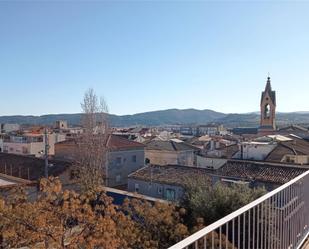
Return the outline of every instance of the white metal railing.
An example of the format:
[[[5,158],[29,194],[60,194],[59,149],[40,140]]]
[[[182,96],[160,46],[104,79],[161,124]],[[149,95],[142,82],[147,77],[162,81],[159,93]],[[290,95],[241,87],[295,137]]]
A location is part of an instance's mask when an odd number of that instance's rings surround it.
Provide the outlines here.
[[[309,234],[309,170],[285,184],[219,220],[204,228],[169,248],[172,249],[230,249],[285,249],[300,248]]]

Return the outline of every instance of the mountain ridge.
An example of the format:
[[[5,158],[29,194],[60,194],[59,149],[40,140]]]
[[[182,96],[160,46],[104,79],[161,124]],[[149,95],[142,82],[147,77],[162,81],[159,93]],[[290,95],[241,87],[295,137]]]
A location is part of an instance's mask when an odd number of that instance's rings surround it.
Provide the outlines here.
[[[222,123],[228,127],[235,127],[239,126],[256,127],[259,123],[259,112],[241,113],[223,113],[208,109],[200,110],[192,108],[182,109],[173,108],[164,110],[152,111],[134,114],[122,115],[108,114],[111,125],[117,127],[140,126],[152,126],[169,125],[204,124],[214,122]],[[36,125],[51,125],[57,120],[67,120],[70,125],[79,125],[82,113],[73,113],[71,114],[48,114],[36,116],[37,115],[10,115],[0,116],[0,123],[12,123]],[[302,111],[300,112],[278,112],[277,115],[276,120],[279,125],[293,124],[300,123],[309,124],[309,112]]]

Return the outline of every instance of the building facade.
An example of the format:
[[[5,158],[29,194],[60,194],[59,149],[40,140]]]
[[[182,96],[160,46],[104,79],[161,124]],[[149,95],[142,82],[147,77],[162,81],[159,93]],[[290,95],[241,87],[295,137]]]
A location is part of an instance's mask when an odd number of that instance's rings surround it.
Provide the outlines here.
[[[14,135],[8,136],[3,139],[1,151],[5,153],[15,154],[20,155],[26,155],[38,157],[43,157],[45,153],[45,138],[44,134],[26,134],[22,135]],[[56,133],[52,133],[47,135],[49,148],[48,155],[54,156],[54,147],[55,143],[60,142],[65,140],[65,135]]]
[[[195,164],[195,152],[199,150],[199,149],[192,146],[183,142],[176,142],[171,140],[169,141],[157,141],[153,140],[147,143],[146,142],[146,147],[145,156],[148,163],[159,165],[165,165],[172,164],[177,165],[194,166]]]
[[[110,135],[107,141],[107,158],[106,165],[107,169],[106,173],[107,177],[107,186],[112,187],[123,185],[127,185],[127,179],[128,175],[137,170],[145,166],[145,147],[143,144],[133,141],[124,138],[116,135]],[[75,139],[72,139],[55,144],[55,158],[61,160],[70,161],[74,161],[77,156],[78,150],[78,146]]]

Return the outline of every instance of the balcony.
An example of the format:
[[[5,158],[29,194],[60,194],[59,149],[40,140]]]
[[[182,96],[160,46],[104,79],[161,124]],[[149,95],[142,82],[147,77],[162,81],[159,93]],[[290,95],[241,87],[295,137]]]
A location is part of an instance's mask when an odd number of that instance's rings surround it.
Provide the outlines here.
[[[230,214],[204,228],[169,248],[170,249],[260,249],[264,248],[277,249],[297,249],[302,248],[309,249],[309,243],[305,243],[309,233],[309,170],[294,179]]]

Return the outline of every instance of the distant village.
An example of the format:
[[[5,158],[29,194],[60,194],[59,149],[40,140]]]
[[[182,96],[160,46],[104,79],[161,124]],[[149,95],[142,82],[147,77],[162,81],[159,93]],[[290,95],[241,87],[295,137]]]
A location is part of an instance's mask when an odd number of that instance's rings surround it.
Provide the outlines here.
[[[193,179],[197,176],[204,175],[213,184],[218,182],[244,184],[252,187],[263,186],[269,191],[289,181],[309,169],[309,132],[308,127],[302,127],[296,124],[280,128],[276,128],[276,92],[272,90],[269,76],[265,88],[261,95],[260,110],[260,126],[256,128],[240,128],[228,129],[219,123],[210,123],[202,125],[173,125],[162,127],[132,127],[112,128],[106,143],[107,150],[106,173],[107,177],[106,186],[111,196],[138,196],[142,198],[169,201],[177,201],[183,196],[185,179]],[[7,189],[20,185],[27,187],[35,194],[35,183],[43,176],[47,159],[49,175],[60,177],[64,187],[74,189],[74,174],[71,166],[77,155],[76,140],[84,131],[83,127],[72,127],[64,120],[60,120],[51,126],[34,126],[6,123],[0,125],[0,192],[5,193]]]

